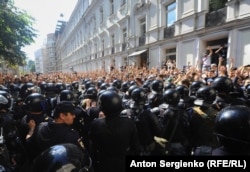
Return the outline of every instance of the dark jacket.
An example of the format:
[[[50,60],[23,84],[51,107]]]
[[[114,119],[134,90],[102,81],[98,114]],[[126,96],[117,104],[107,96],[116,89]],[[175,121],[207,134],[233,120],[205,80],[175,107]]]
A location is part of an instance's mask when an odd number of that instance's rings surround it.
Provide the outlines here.
[[[93,158],[94,164],[95,172],[103,171],[116,172],[125,172],[125,159],[126,155],[131,154],[139,154],[139,144],[136,126],[132,120],[126,117],[114,116],[110,116],[112,117],[101,118],[94,120],[91,125],[89,134],[91,142],[91,157]]]
[[[48,148],[57,144],[67,143],[71,143],[76,145],[80,147],[78,148],[82,148],[81,143],[79,142],[81,139],[78,132],[72,128],[72,127],[65,124],[58,124],[51,121],[52,122],[46,122],[42,123],[38,126],[36,140],[38,144],[38,148],[42,151]]]

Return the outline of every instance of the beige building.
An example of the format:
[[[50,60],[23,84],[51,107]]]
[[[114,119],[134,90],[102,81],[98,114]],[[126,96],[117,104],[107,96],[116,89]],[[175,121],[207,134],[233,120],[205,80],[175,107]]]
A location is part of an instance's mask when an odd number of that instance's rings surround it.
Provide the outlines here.
[[[56,44],[55,63],[52,62],[51,70],[67,72],[73,69],[75,71],[92,71],[98,69],[104,69],[109,70],[111,66],[119,68],[125,65],[131,65],[151,67],[162,67],[162,64],[169,59],[175,60],[178,68],[188,65],[195,65],[197,59],[200,59],[207,46],[211,46],[214,52],[222,45],[226,46],[226,58],[235,58],[235,65],[240,66],[244,64],[250,64],[250,0],[178,0],[101,0],[79,0],[63,32],[57,37]],[[218,55],[213,54],[212,63],[218,63]]]

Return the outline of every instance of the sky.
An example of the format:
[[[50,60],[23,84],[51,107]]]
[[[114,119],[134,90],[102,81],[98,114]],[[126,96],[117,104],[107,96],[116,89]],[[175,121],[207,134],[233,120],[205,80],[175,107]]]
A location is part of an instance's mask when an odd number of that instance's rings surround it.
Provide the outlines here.
[[[56,28],[57,21],[60,20],[68,21],[73,10],[77,2],[77,0],[14,0],[15,6],[19,8],[20,9],[24,10],[36,20],[33,26],[37,31],[38,36],[35,39],[35,43],[32,44],[23,48],[22,50],[27,54],[28,59],[32,60],[36,59],[34,57],[35,50],[36,51],[41,48],[45,40],[46,40],[47,34],[51,33],[55,33],[54,32]],[[63,14],[63,17],[60,16],[60,14]]]

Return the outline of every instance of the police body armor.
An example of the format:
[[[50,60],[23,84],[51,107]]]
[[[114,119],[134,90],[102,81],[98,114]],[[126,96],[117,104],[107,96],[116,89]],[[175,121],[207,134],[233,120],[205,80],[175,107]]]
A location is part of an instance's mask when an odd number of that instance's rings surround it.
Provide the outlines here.
[[[187,155],[189,154],[188,145],[189,143],[188,138],[188,134],[189,130],[188,129],[190,125],[190,116],[183,110],[177,107],[173,106],[169,106],[169,108],[164,111],[164,120],[163,118],[164,126],[163,137],[167,139],[168,141],[166,144],[166,155]]]
[[[122,117],[123,116],[126,116],[130,118],[135,122],[138,132],[141,148],[141,155],[151,155],[155,148],[154,136],[157,135],[159,136],[160,134],[161,128],[159,124],[158,126],[158,120],[156,116],[149,110],[151,109],[146,109],[142,104],[141,107],[137,107],[132,104],[130,109],[126,109],[121,112]],[[149,123],[151,123],[151,122],[157,125],[154,126],[150,126]]]

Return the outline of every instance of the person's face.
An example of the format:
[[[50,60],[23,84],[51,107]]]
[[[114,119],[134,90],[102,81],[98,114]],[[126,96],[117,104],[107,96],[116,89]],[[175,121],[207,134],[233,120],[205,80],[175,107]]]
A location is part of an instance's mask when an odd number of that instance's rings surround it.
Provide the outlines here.
[[[249,72],[246,70],[244,70],[243,73],[243,77],[245,77],[245,78],[249,76]]]
[[[74,121],[75,117],[75,114],[74,114],[70,112],[66,112],[68,113],[63,113],[62,118],[65,124],[70,125],[72,125]]]
[[[217,71],[217,66],[213,65],[212,64],[211,69],[215,71],[216,69]]]
[[[233,70],[232,69],[229,73],[230,78],[231,77],[235,77],[236,76],[236,72]]]

